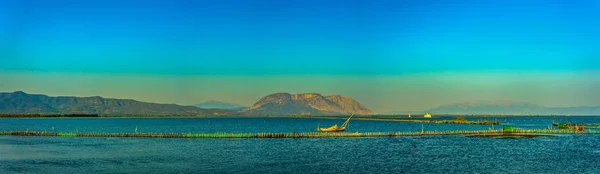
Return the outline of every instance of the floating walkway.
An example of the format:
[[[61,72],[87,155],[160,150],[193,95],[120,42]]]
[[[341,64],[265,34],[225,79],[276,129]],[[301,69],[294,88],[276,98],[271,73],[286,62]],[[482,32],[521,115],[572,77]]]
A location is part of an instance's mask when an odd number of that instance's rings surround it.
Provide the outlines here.
[[[350,120],[371,121],[393,122],[404,123],[420,123],[441,124],[465,124],[486,125],[499,125],[502,124],[498,121],[490,121],[486,120],[480,121],[458,120],[430,120],[408,119],[404,119],[382,118],[353,118]],[[290,118],[303,118],[324,119],[341,120],[344,118],[328,117],[310,117],[306,116],[304,117],[287,117]]]
[[[0,132],[0,136],[48,136],[71,137],[127,137],[150,138],[332,138],[355,137],[386,137],[409,136],[431,136],[454,135],[476,135],[499,134],[582,134],[600,134],[600,131],[587,130],[582,132],[580,131],[552,129],[530,129],[526,130],[514,130],[510,131],[494,130],[475,130],[453,131],[433,131],[411,132],[369,132],[361,133],[357,132],[353,133],[349,132],[317,132],[295,133],[83,133],[79,132],[71,133],[57,132],[59,133],[49,132],[44,132],[22,131],[10,132],[8,131]]]

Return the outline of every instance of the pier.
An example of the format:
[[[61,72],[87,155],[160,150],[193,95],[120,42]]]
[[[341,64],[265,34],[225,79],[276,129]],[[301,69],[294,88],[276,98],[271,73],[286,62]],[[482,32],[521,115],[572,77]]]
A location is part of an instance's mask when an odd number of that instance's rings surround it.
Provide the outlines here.
[[[0,136],[46,136],[69,137],[126,137],[149,138],[333,138],[356,137],[389,137],[412,136],[433,136],[456,135],[495,135],[493,134],[512,135],[541,134],[548,134],[552,135],[563,134],[600,134],[600,131],[596,131],[588,130],[582,131],[559,129],[518,129],[509,131],[503,130],[469,130],[447,131],[427,131],[405,132],[319,132],[311,132],[299,133],[295,132],[289,133],[270,133],[272,132],[264,133],[105,133],[57,132],[59,133],[51,132],[19,131],[6,131],[0,132]]]
[[[499,125],[502,123],[498,121],[490,121],[486,120],[478,121],[473,121],[465,120],[464,118],[460,117],[455,120],[430,120],[410,119],[406,119],[384,118],[366,118],[362,117],[364,118],[353,118],[350,120],[371,121],[391,122],[404,123],[419,123],[440,124],[466,124],[487,125]],[[289,118],[305,118],[324,119],[339,120],[343,120],[346,118],[328,117],[324,117],[320,116],[314,117],[305,116],[301,117],[293,116],[295,117],[286,117]]]

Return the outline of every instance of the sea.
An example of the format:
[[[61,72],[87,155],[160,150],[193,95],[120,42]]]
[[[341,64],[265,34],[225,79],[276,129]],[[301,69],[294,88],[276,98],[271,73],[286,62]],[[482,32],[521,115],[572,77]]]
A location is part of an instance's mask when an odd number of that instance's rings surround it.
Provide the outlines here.
[[[553,173],[600,173],[600,134],[567,134],[557,136],[517,139],[504,139],[469,137],[463,135],[395,137],[343,138],[236,139],[153,138],[60,137],[42,137],[0,136],[0,173],[210,173]],[[6,118],[0,120],[0,131],[96,132],[109,133],[141,132],[164,133],[203,133],[226,132],[230,133],[255,132],[314,132],[318,126],[327,127],[336,124],[341,125],[345,120],[309,118]],[[394,132],[446,130],[484,130],[493,129],[490,125],[429,124],[351,120],[347,132]],[[553,122],[600,123],[600,117],[550,117],[516,116],[512,117],[466,117],[467,120],[481,120],[500,121],[503,125],[495,125],[494,130],[506,125],[525,129],[548,128]],[[436,117],[431,119],[449,120],[455,117]]]

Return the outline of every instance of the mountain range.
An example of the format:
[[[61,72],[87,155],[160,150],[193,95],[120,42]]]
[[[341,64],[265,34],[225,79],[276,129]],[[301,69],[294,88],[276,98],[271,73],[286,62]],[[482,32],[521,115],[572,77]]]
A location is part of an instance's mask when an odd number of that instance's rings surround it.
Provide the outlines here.
[[[315,93],[294,94],[284,93],[275,93],[264,97],[250,107],[241,111],[243,114],[256,115],[346,115],[350,114],[365,115],[374,115],[375,113],[350,97],[338,95],[323,96],[323,95]]]
[[[5,114],[87,114],[110,115],[220,115],[233,113],[232,111],[215,109],[204,109],[191,106],[184,106],[173,104],[161,104],[142,102],[129,99],[112,99],[95,96],[96,97],[71,97],[67,96],[51,97],[45,95],[33,94],[28,94],[21,91],[10,93],[0,93],[0,113]]]
[[[193,105],[194,106],[199,108],[210,109],[222,109],[236,111],[240,111],[246,108],[248,108],[247,106],[239,105],[238,104],[222,102],[218,101],[217,101],[212,100],[208,101]]]
[[[498,114],[507,115],[600,115],[600,106],[588,106],[566,107],[548,107],[530,103],[509,101],[479,101],[477,102],[470,102],[450,104],[437,107],[423,111],[417,112],[416,113],[448,114],[483,114],[500,115]],[[394,112],[397,113],[410,113],[408,112]]]
[[[259,116],[263,115],[274,116],[297,115],[348,115],[354,113],[358,115],[375,115],[376,113],[350,97],[338,95],[325,96],[315,93],[294,94],[284,93],[277,93],[268,95],[262,98],[250,107],[246,107],[234,104],[214,101],[210,101],[191,106],[185,106],[173,104],[162,104],[143,102],[130,99],[115,99],[96,96],[92,97],[77,97],[63,96],[53,97],[37,94],[28,94],[21,91],[9,93],[0,93],[0,114],[76,114],[121,115],[233,115]],[[393,114],[423,113],[440,114],[465,114],[518,115],[600,115],[600,106],[554,107],[549,107],[523,102],[499,101],[480,101],[445,105],[423,111],[405,112],[393,112]]]
[[[46,95],[34,94],[28,94],[21,91],[9,93],[0,93],[0,114],[75,114],[120,115],[232,115],[243,115],[250,116],[267,115],[271,116],[300,115],[346,115],[354,113],[360,115],[374,115],[375,113],[358,102],[349,97],[337,95],[325,96],[314,93],[298,94],[278,93],[269,95],[262,98],[251,107],[246,107],[239,105],[214,101],[210,101],[191,106],[185,106],[173,104],[162,104],[142,102],[130,99],[113,99],[96,96],[92,97],[77,97],[65,96],[51,97]]]

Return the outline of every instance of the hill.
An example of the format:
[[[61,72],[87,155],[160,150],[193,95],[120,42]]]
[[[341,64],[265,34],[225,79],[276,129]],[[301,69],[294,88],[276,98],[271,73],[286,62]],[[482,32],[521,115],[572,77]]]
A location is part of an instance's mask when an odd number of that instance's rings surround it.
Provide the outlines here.
[[[325,96],[315,93],[294,94],[284,93],[276,93],[274,94],[268,95],[262,98],[252,106],[249,108],[242,110],[241,113],[249,115],[346,115],[354,113],[358,115],[374,115],[375,113],[350,97],[337,95]]]
[[[219,115],[231,113],[231,111],[214,109],[204,109],[191,106],[184,106],[173,104],[161,104],[142,102],[130,99],[113,99],[98,97],[73,97],[67,96],[51,97],[46,95],[32,94],[28,94],[21,91],[10,93],[0,93],[0,113],[5,114],[87,114],[110,115]]]

